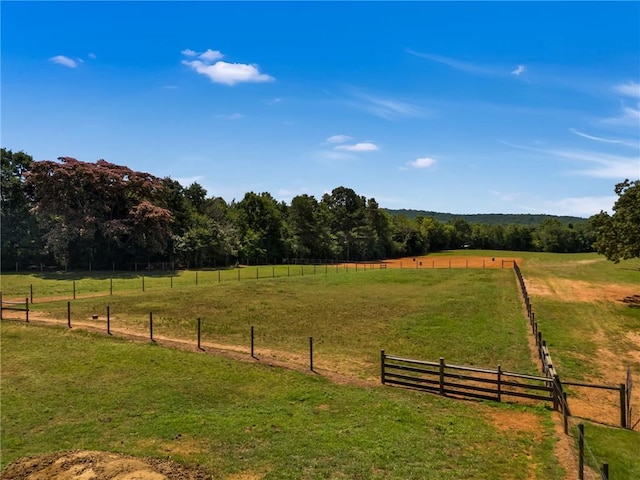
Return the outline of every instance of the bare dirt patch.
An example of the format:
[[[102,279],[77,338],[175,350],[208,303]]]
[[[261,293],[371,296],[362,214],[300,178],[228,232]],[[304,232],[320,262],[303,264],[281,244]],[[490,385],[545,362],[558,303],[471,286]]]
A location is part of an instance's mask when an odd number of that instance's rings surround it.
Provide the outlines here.
[[[46,454],[25,458],[8,465],[1,475],[2,480],[208,480],[214,477],[195,467],[186,467],[170,460],[150,459],[143,459],[106,452],[96,451],[79,451],[74,451]]]
[[[565,302],[586,302],[609,301],[622,302],[630,304],[637,302],[640,308],[640,295],[638,295],[640,287],[636,287],[627,285],[607,284],[599,284],[582,281],[554,278],[549,279],[531,278],[526,280],[528,293],[531,295],[546,297],[552,296],[556,299]]]

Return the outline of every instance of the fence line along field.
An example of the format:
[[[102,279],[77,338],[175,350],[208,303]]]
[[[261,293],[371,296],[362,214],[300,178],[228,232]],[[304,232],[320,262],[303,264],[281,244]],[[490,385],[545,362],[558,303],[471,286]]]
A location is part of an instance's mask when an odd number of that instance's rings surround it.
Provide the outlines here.
[[[442,256],[412,257],[372,262],[346,262],[330,264],[305,264],[245,266],[215,270],[183,270],[171,271],[167,270],[136,272],[71,272],[57,271],[33,272],[26,274],[3,273],[2,289],[5,299],[10,300],[29,298],[33,303],[58,299],[72,299],[100,295],[110,295],[123,291],[144,291],[158,289],[212,285],[229,282],[274,278],[354,273],[387,268],[414,269],[479,268],[511,268],[517,257],[494,255],[491,256]]]
[[[506,368],[517,370],[531,369],[520,304],[510,268],[498,270],[469,269],[452,274],[445,269],[431,271],[387,269],[359,271],[358,274],[308,275],[303,278],[265,278],[259,281],[223,282],[218,285],[196,285],[140,291],[128,290],[113,295],[77,299],[70,304],[72,320],[106,330],[106,313],[109,306],[111,328],[143,332],[148,331],[150,312],[153,316],[154,335],[195,341],[197,319],[202,318],[202,340],[231,346],[249,348],[251,326],[255,327],[256,351],[304,353],[308,350],[308,338],[313,336],[318,368],[330,368],[332,361],[355,376],[377,378],[378,352],[383,346],[401,355],[421,358],[438,358],[446,349],[448,358],[455,362],[496,365],[502,361]],[[31,304],[33,320],[40,317],[57,319],[67,324],[68,300]]]

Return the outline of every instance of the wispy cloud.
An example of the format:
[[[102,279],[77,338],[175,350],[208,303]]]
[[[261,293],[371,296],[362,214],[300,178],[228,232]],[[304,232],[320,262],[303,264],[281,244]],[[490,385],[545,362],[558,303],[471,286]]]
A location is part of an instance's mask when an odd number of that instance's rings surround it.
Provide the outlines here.
[[[511,72],[512,75],[519,76],[526,71],[526,66],[524,65],[518,65],[516,69]]]
[[[395,120],[404,117],[419,117],[426,116],[427,112],[422,108],[416,105],[394,99],[380,97],[364,93],[353,88],[348,91],[362,102],[351,105],[379,117],[389,120]]]
[[[464,62],[459,60],[444,56],[418,52],[408,49],[406,52],[417,57],[443,64],[455,69],[469,73],[477,74],[492,75],[496,73],[493,69],[480,65],[468,62]]]
[[[512,147],[537,152],[546,155],[557,157],[586,164],[577,170],[570,172],[575,174],[598,178],[612,179],[637,178],[640,170],[640,157],[636,156],[624,156],[608,154],[600,152],[569,149],[548,149],[518,145],[498,140],[502,144]]]
[[[617,197],[613,196],[603,196],[599,197],[591,196],[585,197],[570,197],[552,200],[544,200],[536,203],[536,207],[529,210],[545,213],[551,212],[556,215],[563,215],[585,217],[589,217],[603,211],[607,211],[611,212]]]
[[[48,60],[53,63],[62,65],[71,68],[76,68],[78,64],[77,61],[63,55],[59,55],[52,57]]]
[[[414,56],[438,63],[445,65],[456,70],[476,75],[491,76],[505,76],[509,73],[519,77],[527,70],[527,66],[523,64],[519,64],[516,68],[512,70],[504,65],[489,65],[463,61],[449,57],[435,54],[418,52],[407,48],[406,52]]]
[[[90,53],[89,52],[88,57],[92,59],[96,59],[97,58],[95,54],[94,53]]]
[[[631,97],[640,98],[640,84],[630,81],[627,83],[614,86],[614,91],[622,95]]]
[[[328,143],[343,143],[347,141],[352,140],[352,137],[345,135],[335,135],[328,137],[325,141]]]
[[[244,118],[244,115],[236,112],[236,113],[231,114],[227,115],[222,114],[216,115],[216,118],[219,118],[229,120],[238,120]]]
[[[196,182],[200,183],[201,181],[205,179],[205,177],[201,175],[197,175],[197,176],[175,178],[174,180],[178,181],[182,186],[189,186]]]
[[[586,134],[581,132],[574,128],[571,128],[570,131],[576,135],[588,139],[595,141],[606,143],[615,144],[626,146],[633,148],[640,148],[640,143],[627,140],[613,139],[609,139]]]
[[[189,49],[181,51],[184,56],[193,57],[197,55],[198,59],[192,60],[183,60],[182,63],[196,71],[199,74],[207,76],[214,83],[219,83],[232,86],[238,83],[257,83],[270,82],[276,80],[271,76],[260,72],[258,66],[254,64],[230,63],[223,61],[217,61],[225,56],[219,51],[209,49],[201,54]]]
[[[507,202],[512,202],[516,200],[520,195],[519,193],[509,192],[504,192],[493,190],[489,190],[489,191],[492,195],[496,196],[501,200]]]
[[[416,160],[407,162],[407,165],[414,168],[422,169],[431,167],[436,164],[437,160],[430,157],[423,157],[421,158],[417,158]]]
[[[640,127],[640,101],[636,107],[622,106],[622,111],[620,115],[616,117],[609,117],[601,121],[606,124],[625,126],[630,126],[638,128]]]
[[[352,152],[367,152],[380,150],[378,146],[371,142],[361,142],[363,143],[358,143],[350,145],[340,145],[335,147],[335,150],[338,150]]]

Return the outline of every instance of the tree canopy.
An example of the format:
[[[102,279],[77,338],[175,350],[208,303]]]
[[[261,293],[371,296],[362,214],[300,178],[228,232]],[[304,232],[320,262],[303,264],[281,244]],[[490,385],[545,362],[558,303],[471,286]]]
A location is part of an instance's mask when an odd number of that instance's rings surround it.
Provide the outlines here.
[[[202,185],[195,183],[185,187],[172,178],[161,178],[102,160],[92,163],[61,156],[57,161],[34,161],[28,154],[2,149],[2,264],[5,269],[18,265],[48,264],[78,269],[132,268],[135,262],[175,262],[186,267],[231,265],[235,263],[274,263],[322,260],[365,261],[395,257],[423,255],[436,250],[469,248],[571,252],[592,251],[594,224],[602,230],[611,230],[609,222],[618,226],[615,231],[628,236],[638,223],[630,197],[634,191],[637,205],[637,183],[620,187],[621,199],[613,218],[602,214],[598,221],[567,224],[554,217],[545,218],[539,225],[472,223],[458,215],[445,222],[430,215],[391,214],[380,206],[374,198],[367,198],[342,185],[319,198],[306,194],[295,196],[289,204],[277,200],[268,192],[247,192],[241,200],[228,203],[220,197],[210,197]]]
[[[615,203],[613,209],[613,216],[603,211],[591,218],[591,222],[595,229],[596,240],[594,246],[599,254],[605,255],[607,259],[617,263],[621,260],[640,257],[640,180],[632,181],[627,180],[617,184],[614,189],[619,198]]]

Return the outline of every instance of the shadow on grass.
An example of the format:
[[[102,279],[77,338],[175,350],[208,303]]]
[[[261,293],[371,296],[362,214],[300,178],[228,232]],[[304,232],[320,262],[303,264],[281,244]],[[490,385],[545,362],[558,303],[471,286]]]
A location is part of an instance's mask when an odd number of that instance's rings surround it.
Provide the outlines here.
[[[621,301],[626,304],[627,304],[628,307],[633,308],[640,309],[640,295],[631,295],[626,297]]]

